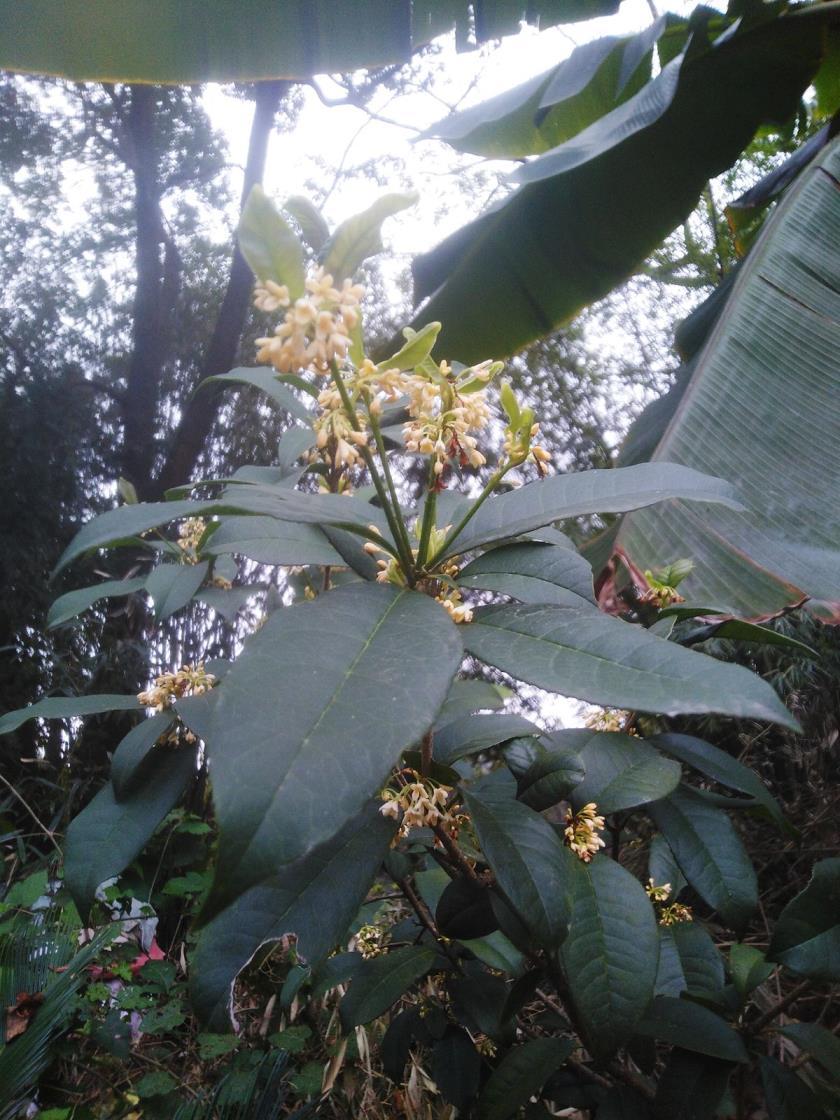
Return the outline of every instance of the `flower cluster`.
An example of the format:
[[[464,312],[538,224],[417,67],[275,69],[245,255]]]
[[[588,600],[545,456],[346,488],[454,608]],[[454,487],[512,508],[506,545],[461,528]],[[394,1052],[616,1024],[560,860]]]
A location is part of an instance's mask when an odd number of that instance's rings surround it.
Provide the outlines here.
[[[641,595],[639,601],[662,609],[685,601],[684,597],[677,591],[678,584],[692,571],[694,566],[692,561],[684,558],[656,571],[646,570],[644,574],[647,586]]]
[[[631,713],[625,710],[611,709],[597,709],[586,717],[585,722],[586,726],[594,731],[603,732],[622,733],[638,737],[637,732],[628,725],[631,719]]]
[[[402,428],[407,451],[434,456],[433,471],[437,478],[442,474],[448,461],[453,460],[463,467],[468,465],[477,468],[485,464],[486,458],[478,448],[478,439],[471,433],[483,431],[490,419],[491,411],[486,399],[486,385],[500,366],[488,361],[467,370],[456,376],[446,362],[441,362],[433,375],[417,370],[405,379],[405,391],[408,397],[408,411],[411,418]]]
[[[460,570],[455,562],[447,561],[435,568],[434,574],[423,580],[417,587],[435,598],[444,608],[455,623],[470,623],[473,617],[473,608],[462,601],[462,593],[454,582]],[[382,558],[377,559],[379,570],[377,577],[378,582],[406,586],[405,574],[399,561],[391,555],[388,559]],[[441,529],[431,529],[429,541],[429,555],[433,558],[442,547],[452,526],[448,525]],[[371,555],[386,553],[386,549],[375,541],[368,540],[363,547]],[[415,537],[420,535],[420,523],[416,522],[414,527]],[[378,536],[379,532],[374,524],[367,528]],[[416,558],[419,549],[412,549],[412,555]]]
[[[197,564],[199,557],[198,552],[201,540],[207,527],[206,521],[202,518],[187,518],[181,524],[177,544],[181,551],[183,560],[191,564]]]
[[[395,844],[413,829],[426,827],[433,828],[441,826],[455,838],[464,819],[463,815],[453,814],[447,805],[452,789],[423,777],[415,770],[402,770],[398,776],[396,787],[386,787],[381,794],[383,805],[379,808],[382,814],[400,822],[400,827],[394,839]]]
[[[581,861],[588,863],[599,850],[605,846],[605,842],[597,833],[605,827],[604,817],[596,814],[597,807],[595,803],[587,803],[576,814],[570,807],[566,812],[566,826],[564,834],[567,845]]]
[[[377,925],[368,924],[361,927],[355,935],[355,947],[361,954],[363,958],[368,959],[381,955],[384,950],[383,943],[387,930]]]
[[[210,690],[216,683],[215,676],[205,671],[203,662],[194,666],[184,665],[176,672],[163,674],[157,677],[152,688],[139,693],[137,699],[142,705],[153,708],[159,712],[169,708],[174,701],[188,695],[200,695]]]
[[[654,879],[650,878],[645,888],[646,892],[651,900],[658,908],[658,920],[660,925],[669,926],[693,920],[692,912],[689,907],[675,901],[669,905],[665,905],[672,894],[672,887],[670,883],[659,885],[655,884]]]
[[[297,372],[308,369],[322,375],[328,374],[331,361],[342,362],[347,355],[350,345],[350,333],[359,321],[358,307],[364,289],[346,279],[341,288],[335,288],[332,276],[320,268],[305,281],[306,295],[292,304],[287,287],[268,282],[256,288],[255,305],[260,309],[268,312],[287,307],[283,322],[276,327],[273,335],[257,339],[257,360],[270,364],[281,373]]]

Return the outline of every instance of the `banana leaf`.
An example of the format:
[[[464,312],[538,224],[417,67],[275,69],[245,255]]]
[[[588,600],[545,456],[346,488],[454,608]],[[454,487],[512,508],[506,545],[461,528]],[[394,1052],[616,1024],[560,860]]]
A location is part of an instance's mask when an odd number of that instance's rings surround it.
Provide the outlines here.
[[[834,139],[800,175],[771,215],[741,268],[706,343],[693,358],[689,377],[671,393],[670,416],[659,416],[660,431],[651,459],[677,462],[732,480],[749,514],[734,517],[725,511],[677,502],[625,516],[614,538],[613,550],[632,571],[691,556],[697,566],[679,588],[691,602],[713,602],[742,617],[767,618],[808,598],[818,601],[821,616],[840,623],[840,445],[837,438],[840,427],[840,139]],[[652,441],[658,417],[648,412],[647,424],[638,425],[629,440],[636,447]]]
[[[0,0],[0,67],[79,80],[169,83],[224,82],[306,77],[406,61],[413,51],[454,28],[459,49],[519,31],[521,20],[544,27],[611,14],[618,9],[620,0],[472,0],[247,0],[105,0]]]

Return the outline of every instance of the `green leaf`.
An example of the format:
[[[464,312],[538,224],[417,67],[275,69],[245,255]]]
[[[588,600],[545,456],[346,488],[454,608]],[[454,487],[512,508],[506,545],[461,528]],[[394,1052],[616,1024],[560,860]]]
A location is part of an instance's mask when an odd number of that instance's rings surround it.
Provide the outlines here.
[[[773,1058],[759,1057],[759,1065],[767,1110],[770,1120],[801,1120],[804,1116],[811,1120],[827,1120],[827,1114],[820,1106],[817,1098],[808,1085],[792,1070],[787,1068]]]
[[[120,874],[142,850],[160,823],[177,803],[196,768],[196,748],[160,746],[151,753],[144,764],[143,781],[137,783],[132,793],[118,801],[110,784],[105,786],[69,825],[65,842],[65,882],[82,916],[88,913],[97,889],[102,882]]]
[[[659,749],[721,784],[748,794],[761,804],[779,827],[789,831],[789,827],[776,800],[756,773],[720,749],[696,737],[673,733],[653,736],[649,741]]]
[[[337,283],[351,277],[366,259],[382,251],[381,226],[387,218],[416,204],[419,196],[415,192],[387,194],[376,200],[370,207],[340,224],[324,247],[322,253],[322,261],[325,272],[332,275]]]
[[[354,584],[276,613],[251,638],[206,707],[198,733],[206,744],[220,835],[219,860],[209,906],[211,912],[231,902],[240,893],[323,842],[356,813],[381,784],[403,750],[420,741],[446,695],[462,656],[459,633],[441,607],[427,596],[377,584]]]
[[[295,565],[343,565],[343,558],[329,542],[317,525],[278,520],[271,517],[225,517],[212,536],[205,551],[211,555],[238,554],[258,563],[278,566]]]
[[[717,1115],[718,1106],[724,1095],[734,1064],[677,1048],[673,1048],[659,1082],[653,1108],[655,1120],[713,1120]]]
[[[469,679],[454,679],[446,699],[438,714],[435,724],[436,731],[459,718],[482,709],[496,710],[504,706],[504,698],[499,687],[486,681]]]
[[[468,109],[454,112],[427,130],[423,135],[444,140],[458,150],[495,158],[516,159],[542,152],[557,146],[610,111],[633,94],[650,75],[651,47],[665,25],[661,19],[651,29],[631,37],[610,37],[591,41],[575,48],[569,57],[547,71],[510,90]]]
[[[636,1033],[661,1040],[691,1051],[730,1062],[747,1062],[749,1058],[742,1039],[726,1022],[707,1008],[687,1000],[673,998],[666,996],[657,996],[649,1009],[636,1026]]]
[[[23,879],[16,882],[12,885],[3,897],[4,906],[28,909],[40,898],[48,893],[48,885],[49,877],[46,870],[40,870],[28,875]]]
[[[332,0],[312,0],[280,10],[268,0],[242,7],[202,6],[186,9],[170,0],[152,0],[140,8],[131,0],[68,0],[67,4],[34,11],[20,11],[1,47],[0,66],[81,80],[112,82],[116,80],[153,83],[252,82],[275,78],[302,79],[321,74],[402,64],[417,50],[435,37],[454,31],[458,49],[519,32],[521,20],[542,28],[608,14],[618,10],[618,0],[523,0],[499,6],[483,6],[476,15],[467,0],[434,0],[395,5],[392,0],[345,0],[338,9]]]
[[[802,642],[764,626],[760,626],[740,619],[731,619],[721,622],[711,622],[699,628],[688,636],[694,644],[699,641],[723,639],[733,641],[741,641],[752,644],[781,646],[813,659],[819,658],[817,652]]]
[[[483,853],[507,899],[538,944],[549,951],[556,949],[566,936],[569,921],[568,884],[569,863],[573,861],[551,825],[537,813],[512,798],[508,790],[486,785],[480,790],[477,784],[465,794],[465,801]]]
[[[448,765],[466,756],[489,749],[516,737],[538,734],[540,729],[524,717],[511,713],[494,713],[466,715],[451,721],[435,733],[433,750],[436,761]]]
[[[172,1075],[163,1070],[147,1073],[136,1082],[133,1087],[134,1092],[141,1098],[146,1098],[165,1095],[171,1093],[178,1087],[178,1083]]]
[[[650,1120],[651,1115],[647,1101],[634,1090],[626,1086],[615,1086],[609,1090],[599,1105],[597,1114],[598,1120]]]
[[[436,949],[419,946],[407,946],[364,961],[354,975],[348,992],[341,1001],[340,1010],[342,1025],[345,1033],[356,1026],[362,1025],[383,1014],[418,980],[432,967],[437,955]]]
[[[443,936],[459,940],[484,937],[498,929],[498,922],[493,912],[488,889],[464,878],[451,881],[445,888],[438,902],[435,912],[435,922],[438,929]]]
[[[755,947],[750,945],[736,943],[731,946],[729,956],[729,968],[735,986],[743,1001],[756,988],[766,980],[774,972],[774,966],[766,961],[765,955]]]
[[[767,957],[800,975],[817,979],[840,980],[840,858],[835,857],[815,863],[810,883],[783,910],[774,929]]]
[[[142,765],[157,741],[169,731],[175,721],[175,715],[170,711],[163,711],[155,714],[135,725],[121,740],[114,753],[111,766],[111,779],[116,797],[120,800],[131,793],[138,779],[142,777]]]
[[[580,309],[607,294],[644,261],[668,233],[688,218],[708,181],[734,162],[763,122],[789,119],[822,60],[824,16],[812,7],[809,12],[737,26],[723,44],[707,46],[697,37],[689,57],[672,61],[636,95],[566,143],[521,166],[515,177],[528,182],[414,262],[415,301],[427,300],[411,324],[416,327],[432,320],[442,321],[441,348],[466,362],[509,355],[571,319]]]
[[[786,1024],[778,1029],[783,1036],[791,1040],[820,1064],[836,1080],[840,1082],[840,1039],[831,1031],[815,1023],[805,1023],[799,1022]]]
[[[284,431],[278,442],[277,457],[278,467],[284,471],[290,470],[299,459],[315,445],[316,435],[310,424],[303,427],[293,426]]]
[[[484,503],[446,553],[452,555],[517,536],[559,520],[600,513],[618,513],[677,498],[693,501],[717,503],[736,509],[741,508],[729,483],[673,463],[643,463],[632,467],[587,471],[541,479],[509,492],[492,497]]]
[[[329,228],[319,209],[312,204],[310,200],[303,196],[291,196],[283,203],[283,210],[293,218],[299,226],[304,240],[315,252],[319,252],[329,237]]]
[[[537,1038],[511,1048],[490,1076],[480,1096],[478,1113],[481,1120],[508,1120],[534,1095],[538,1093],[549,1077],[559,1069],[570,1055],[574,1047],[573,1041],[565,1039]]]
[[[724,987],[724,972],[723,959],[708,932],[698,923],[689,921],[659,927],[660,943],[660,954],[656,985],[656,994],[677,997],[684,991],[690,996],[713,1001],[719,1001]]]
[[[588,562],[575,551],[559,546],[534,543],[505,546],[488,551],[466,566],[458,576],[458,582],[465,586],[491,590],[515,598],[524,603],[542,604],[547,603],[563,606],[582,607],[595,604],[591,568]]]
[[[480,960],[489,967],[508,974],[513,977],[518,977],[524,971],[525,963],[525,957],[499,930],[482,938],[465,940],[461,943]]]
[[[241,252],[255,276],[263,283],[269,280],[288,287],[290,299],[295,300],[303,295],[305,273],[302,247],[295,233],[283,219],[271,200],[267,197],[259,184],[255,184],[251,189],[242,211],[238,228],[238,241]]]
[[[139,710],[139,703],[135,695],[123,695],[103,694],[90,696],[74,697],[58,696],[45,698],[26,707],[7,713],[0,718],[0,736],[12,732],[31,719],[55,719],[74,718],[114,711]]]
[[[430,355],[441,327],[440,323],[433,322],[428,324],[419,331],[414,331],[408,328],[404,332],[407,341],[396,353],[379,363],[380,369],[387,369],[410,370],[421,364]]]
[[[798,729],[798,725],[767,683],[740,666],[727,664],[661,639],[638,627],[590,609],[522,605],[493,607],[477,612],[474,623],[463,627],[466,649],[483,661],[535,686],[606,706],[670,714],[712,712],[767,720]]]
[[[517,778],[517,798],[532,809],[540,812],[556,804],[565,797],[585,779],[585,768],[580,755],[564,749],[547,749],[541,742],[534,740],[536,747],[531,764],[522,769],[518,761],[514,762],[511,751],[506,752],[506,759],[510,768]]]
[[[203,583],[209,568],[209,563],[205,561],[198,564],[161,564],[152,570],[146,580],[146,590],[154,602],[156,619],[164,620],[188,604]]]
[[[664,836],[660,833],[656,833],[652,838],[650,843],[648,873],[658,885],[670,884],[672,888],[672,900],[676,900],[687,884],[685,879]]]
[[[51,629],[75,617],[102,599],[129,595],[145,589],[146,581],[145,576],[127,579],[105,581],[99,584],[69,592],[61,596],[52,603],[47,618],[47,628]]]
[[[199,1058],[205,1061],[210,1061],[228,1054],[237,1049],[240,1044],[240,1038],[227,1034],[199,1033],[197,1037]]]
[[[588,734],[585,744],[578,748],[585,775],[583,781],[573,790],[572,803],[576,809],[590,802],[596,802],[599,813],[611,813],[656,801],[672,792],[680,782],[681,770],[679,764],[665,758],[645,742],[635,737],[618,733],[595,733]]]
[[[190,962],[191,1003],[200,1019],[214,1030],[224,1031],[230,1028],[233,1003],[233,986],[237,975],[264,944],[295,933],[297,953],[311,966],[315,968],[342,939],[364,900],[394,834],[395,826],[379,813],[380,802],[373,801],[331,838],[296,863],[280,868],[258,885],[250,888],[202,928]]]
[[[707,904],[718,912],[726,923],[736,930],[743,928],[756,908],[758,901],[755,872],[740,839],[727,815],[719,809],[707,803],[688,787],[683,787],[666,798],[650,806],[648,811],[667,841],[681,870],[690,884]]]
[[[467,1032],[457,1028],[449,1028],[441,1039],[436,1042],[432,1050],[431,1075],[443,1099],[461,1111],[466,1110],[478,1092],[482,1060]]]
[[[213,610],[229,623],[234,624],[240,611],[264,589],[259,585],[248,585],[248,586],[225,589],[214,587],[203,588],[196,594],[195,598]]]
[[[201,385],[216,383],[252,386],[267,396],[282,409],[305,424],[311,424],[312,414],[282,382],[275,371],[269,367],[245,367],[234,369],[227,373],[206,378]]]
[[[572,907],[569,934],[560,951],[560,959],[577,1017],[584,1031],[587,1048],[599,1058],[607,1056],[628,1040],[653,996],[659,952],[658,928],[649,899],[639,882],[621,866],[604,855],[597,855],[589,865],[573,858]]]
[[[835,138],[803,173],[774,211],[740,271],[722,313],[701,352],[673,419],[653,452],[653,459],[673,459],[738,480],[749,516],[736,518],[719,510],[688,510],[679,502],[664,515],[652,510],[624,518],[615,545],[642,570],[675,555],[690,555],[696,566],[686,582],[692,600],[721,604],[729,614],[768,618],[809,595],[830,602],[829,613],[840,611],[840,568],[836,553],[840,529],[833,482],[840,462],[833,408],[840,389],[840,372],[833,357],[840,343],[837,253],[826,249],[840,237],[840,143]]]

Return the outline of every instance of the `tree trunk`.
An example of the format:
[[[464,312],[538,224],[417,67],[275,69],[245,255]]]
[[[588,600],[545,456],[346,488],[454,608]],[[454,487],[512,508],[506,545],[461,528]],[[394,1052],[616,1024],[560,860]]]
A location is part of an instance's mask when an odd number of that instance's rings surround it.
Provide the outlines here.
[[[166,489],[188,481],[212,428],[219,408],[221,392],[218,386],[201,387],[185,404],[181,421],[175,434],[159,477],[153,488],[154,496],[161,496]],[[254,278],[237,246],[234,250],[227,287],[202,367],[199,385],[208,378],[228,371],[234,363],[248,308]],[[273,121],[281,100],[292,84],[284,80],[258,83],[242,195],[243,206],[252,187],[262,179]]]

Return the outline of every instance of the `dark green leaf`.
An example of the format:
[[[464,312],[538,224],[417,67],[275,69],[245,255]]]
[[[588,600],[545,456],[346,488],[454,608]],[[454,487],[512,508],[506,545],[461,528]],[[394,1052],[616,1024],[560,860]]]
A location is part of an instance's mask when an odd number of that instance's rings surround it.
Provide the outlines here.
[[[323,248],[322,259],[325,272],[332,275],[337,283],[352,276],[366,259],[382,251],[381,226],[387,218],[415,204],[420,196],[412,192],[387,194],[378,199],[366,210],[348,219],[339,225]]]
[[[840,1083],[840,1039],[833,1032],[818,1024],[800,1022],[787,1024],[779,1028],[779,1032],[809,1054],[836,1080]]]
[[[172,1075],[163,1070],[156,1070],[142,1076],[134,1085],[135,1093],[141,1098],[146,1098],[164,1095],[171,1093],[178,1087],[178,1083]]]
[[[106,581],[99,584],[66,593],[54,601],[49,610],[46,627],[52,628],[75,617],[102,599],[129,595],[145,589],[146,583],[145,576],[120,580]]]
[[[741,1037],[722,1019],[707,1008],[687,1000],[658,995],[648,1010],[636,1026],[636,1033],[656,1038],[687,1050],[729,1062],[748,1062],[748,1055]]]
[[[436,1042],[432,1051],[431,1075],[443,1099],[453,1105],[460,1111],[466,1110],[478,1091],[481,1068],[481,1057],[466,1032],[456,1028],[449,1028],[442,1038]]]
[[[573,1050],[574,1044],[571,1040],[561,1039],[539,1038],[511,1048],[493,1072],[483,1089],[479,1101],[479,1120],[508,1120],[517,1113],[518,1109],[540,1090],[549,1077],[561,1067]]]
[[[691,789],[684,787],[649,807],[648,811],[663,834],[681,870],[690,884],[710,907],[717,910],[726,923],[737,930],[743,928],[756,908],[758,901],[755,873],[749,858],[727,815],[719,809],[706,803]]]
[[[152,570],[146,580],[146,590],[153,600],[157,619],[164,620],[188,604],[204,581],[210,564],[205,560],[197,565],[162,563]]]
[[[616,0],[537,0],[500,5],[482,5],[476,12],[466,0],[437,0],[396,5],[392,0],[345,0],[339,8],[332,0],[306,0],[305,6],[279,9],[272,3],[185,9],[166,0],[155,0],[141,7],[128,0],[68,0],[66,6],[48,8],[46,12],[21,10],[3,42],[0,64],[6,68],[64,76],[76,80],[180,83],[265,81],[270,78],[307,78],[311,75],[403,64],[413,52],[437,36],[454,32],[458,49],[518,32],[521,20],[543,27],[610,14],[618,9]]]
[[[614,1086],[607,1094],[599,1106],[596,1114],[597,1120],[649,1120],[651,1114],[646,1099],[627,1086]]]
[[[815,863],[810,883],[783,910],[774,929],[767,959],[780,963],[798,974],[818,979],[840,980],[840,858],[835,857]]]
[[[774,972],[774,966],[766,961],[765,955],[754,946],[736,943],[731,946],[729,956],[729,967],[732,979],[738,992],[743,1000],[757,987],[765,981]]]
[[[194,598],[212,609],[229,623],[234,623],[240,611],[264,589],[258,585],[251,585],[226,589],[211,587],[200,590]]]
[[[696,922],[689,921],[659,927],[660,943],[659,967],[656,982],[656,994],[677,997],[684,991],[691,996],[715,1001],[719,1000],[724,986],[724,972],[723,959],[707,931]]]
[[[412,322],[415,327],[432,320],[443,321],[442,348],[466,362],[508,355],[572,318],[581,308],[604,295],[634,271],[671,230],[688,218],[707,182],[733,163],[763,121],[789,119],[818,67],[822,51],[822,16],[812,8],[809,19],[799,14],[741,26],[722,44],[704,47],[699,39],[690,59],[673,61],[634,97],[565,144],[520,167],[519,178],[537,180],[524,185],[414,263],[416,302],[430,297]]]
[[[452,682],[448,696],[438,714],[435,725],[436,731],[456,719],[481,709],[497,710],[503,706],[504,700],[498,687],[486,681],[466,679],[457,679]]]
[[[205,379],[201,385],[216,383],[252,386],[267,396],[282,409],[305,424],[311,424],[312,414],[298,399],[285,384],[280,381],[274,369],[267,367],[243,367],[234,369],[227,373]]]
[[[560,951],[560,959],[577,1017],[584,1031],[587,1048],[598,1057],[608,1056],[630,1037],[653,996],[659,952],[658,929],[650,901],[640,883],[616,862],[603,855],[597,855],[589,865],[573,858],[572,907],[569,934]]]
[[[458,631],[441,607],[425,595],[376,584],[359,583],[324,594],[315,601],[278,611],[249,640],[212,700],[198,734],[206,743],[221,841],[215,886],[209,904],[211,911],[228,904],[241,892],[276,872],[278,865],[296,860],[335,833],[376,791],[404,749],[420,741],[442,703],[462,656]]]
[[[731,619],[721,622],[710,622],[687,636],[685,641],[691,640],[693,644],[699,641],[723,639],[733,641],[741,641],[754,644],[773,645],[788,648],[815,660],[818,656],[817,652],[802,642],[780,632],[739,619]]]
[[[238,228],[238,239],[241,252],[256,277],[263,283],[269,280],[288,287],[292,302],[304,294],[304,263],[302,247],[295,233],[283,219],[271,200],[267,197],[259,183],[252,187],[244,206]]]
[[[641,739],[619,733],[593,732],[579,752],[586,778],[574,789],[571,802],[578,809],[591,801],[597,804],[599,813],[611,813],[655,801],[670,794],[680,782],[681,770],[679,764],[665,758]]]
[[[537,813],[512,798],[508,790],[497,791],[492,785],[479,790],[476,786],[464,796],[480,845],[501,889],[538,944],[551,952],[565,939],[569,921],[568,884],[569,864],[574,861],[550,824]]]
[[[461,943],[480,960],[490,968],[496,969],[513,977],[518,977],[523,972],[525,964],[524,956],[499,930],[483,938],[467,940]]]
[[[466,879],[458,879],[449,883],[441,895],[435,914],[435,921],[438,929],[443,936],[459,940],[482,937],[496,930],[498,926],[490,901],[488,889]]]
[[[741,508],[729,483],[672,463],[657,462],[610,470],[593,470],[545,478],[487,500],[448,550],[447,555],[466,552],[477,547],[508,539],[559,520],[599,513],[618,513],[677,498],[694,501],[717,503],[736,509]]]
[[[271,517],[234,517],[225,517],[211,538],[205,551],[210,555],[237,554],[262,564],[275,565],[343,565],[343,558],[330,543],[318,526],[290,521],[281,521]]]
[[[135,695],[119,695],[103,694],[90,696],[74,697],[58,696],[45,698],[32,704],[25,708],[7,713],[0,718],[0,735],[7,734],[15,730],[30,719],[59,719],[80,717],[114,711],[139,710],[139,703]]]
[[[656,1120],[713,1120],[717,1115],[717,1108],[725,1092],[734,1064],[676,1048],[671,1053],[659,1083],[653,1109]]]
[[[463,627],[465,646],[478,658],[533,685],[606,706],[669,714],[714,712],[763,719],[798,729],[798,722],[789,714],[767,682],[740,666],[727,664],[658,638],[643,629],[597,611],[549,606],[496,606],[478,612],[474,623]]]
[[[458,581],[465,586],[495,591],[526,603],[539,604],[549,603],[562,606],[583,607],[589,604],[595,606],[591,566],[578,552],[560,546],[533,543],[504,546],[488,551],[466,566],[459,575]]]
[[[671,901],[675,900],[686,886],[686,881],[664,836],[659,832],[652,837],[650,846],[648,873],[657,885],[671,884],[672,889]]]
[[[341,1002],[340,1009],[342,1024],[345,1031],[368,1022],[384,1013],[418,980],[429,970],[436,958],[436,949],[419,946],[407,946],[364,961],[351,982],[350,989]]]
[[[168,732],[175,720],[174,712],[164,711],[155,714],[134,726],[121,740],[114,753],[111,766],[111,779],[117,799],[121,799],[132,792],[133,786],[141,775],[141,767],[155,743]]]
[[[521,773],[511,763],[510,750],[506,754],[507,762],[517,777],[517,798],[533,809],[540,812],[559,802],[584,780],[585,768],[580,755],[563,749],[547,749],[538,742],[534,761]]]
[[[793,1070],[787,1068],[773,1058],[760,1057],[759,1064],[766,1105],[770,1120],[802,1120],[806,1117],[810,1120],[827,1120],[827,1115],[820,1106],[817,1098],[809,1087]]]
[[[419,1042],[426,1043],[430,1042],[430,1037],[418,1007],[413,1006],[395,1016],[391,1021],[381,1043],[380,1055],[385,1073],[393,1081],[401,1083],[411,1047]]]
[[[437,761],[449,766],[460,758],[485,750],[514,738],[539,733],[539,729],[527,719],[512,713],[466,715],[451,721],[435,733],[434,744],[434,756]]]
[[[65,881],[81,914],[87,914],[100,883],[121,873],[143,848],[160,822],[177,803],[196,767],[196,749],[182,747],[174,748],[164,745],[155,749],[145,762],[143,778],[129,795],[118,801],[110,784],[106,785],[69,825],[65,843]]]
[[[302,959],[314,966],[321,962],[345,934],[364,899],[394,833],[394,826],[378,812],[379,802],[372,802],[337,834],[297,863],[287,866],[250,889],[202,928],[190,964],[191,1001],[199,1017],[216,1031],[230,1029],[233,985],[237,975],[262,945],[291,933],[297,934],[297,951]]]
[[[299,459],[315,445],[316,435],[313,428],[309,425],[303,427],[293,426],[289,428],[282,434],[278,443],[277,456],[278,465],[281,470],[290,470]]]
[[[789,828],[778,804],[756,773],[720,749],[698,738],[680,734],[669,733],[653,737],[650,742],[661,750],[721,784],[748,794],[761,804],[780,827]]]

